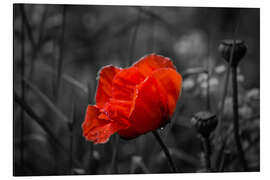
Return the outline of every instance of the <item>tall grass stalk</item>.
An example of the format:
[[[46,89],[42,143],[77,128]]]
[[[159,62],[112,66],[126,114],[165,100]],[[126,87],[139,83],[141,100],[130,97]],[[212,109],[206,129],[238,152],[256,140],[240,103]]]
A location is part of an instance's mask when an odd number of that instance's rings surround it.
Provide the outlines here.
[[[22,14],[21,26],[21,77],[24,77],[25,75],[25,32],[24,28],[25,18],[23,14],[23,5],[20,5],[21,10]],[[24,165],[24,120],[24,111],[25,110],[21,109],[21,118],[20,133],[21,131],[20,138],[20,147],[21,151],[20,160],[21,166],[23,169]],[[25,81],[21,80],[21,97],[24,102],[25,100],[25,87],[24,82]]]
[[[141,20],[141,16],[139,11],[138,14],[138,15],[136,24],[132,34],[131,39],[129,50],[129,55],[128,66],[130,66],[132,64],[134,56],[134,52],[135,48],[136,40],[137,35]]]
[[[62,70],[63,62],[63,58],[65,47],[65,35],[66,17],[66,9],[67,9],[66,5],[63,5],[62,10],[62,22],[61,31],[60,42],[59,47],[60,45],[59,53],[59,57],[57,63],[57,69],[56,71],[57,73],[55,85],[55,90],[54,94],[56,102],[58,101],[58,98],[61,85]]]
[[[70,145],[69,149],[70,151],[70,160],[69,162],[70,174],[73,174],[73,128],[75,120],[75,114],[76,110],[75,112],[76,109],[74,101],[74,97],[72,98],[71,107],[71,115],[69,124],[70,138]]]
[[[67,156],[69,155],[69,151],[68,148],[63,145],[61,140],[59,139],[58,138],[52,130],[51,131],[49,124],[48,126],[45,119],[43,119],[36,114],[30,105],[29,105],[24,101],[23,100],[18,94],[14,92],[14,101],[19,104],[22,109],[24,109],[25,113],[27,113],[31,119],[37,123],[46,133],[49,137],[51,141],[49,142],[52,142],[58,147],[62,150],[62,152],[66,154]],[[73,158],[73,164],[77,166],[77,167],[81,167],[81,163]]]

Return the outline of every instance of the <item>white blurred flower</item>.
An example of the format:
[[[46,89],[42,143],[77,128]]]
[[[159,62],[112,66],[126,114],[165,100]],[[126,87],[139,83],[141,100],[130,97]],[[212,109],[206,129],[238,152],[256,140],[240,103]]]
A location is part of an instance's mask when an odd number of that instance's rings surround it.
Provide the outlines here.
[[[204,82],[201,82],[200,86],[202,89],[206,89],[207,87],[207,81],[202,81]]]
[[[212,90],[214,89],[212,88],[216,89],[214,88],[219,84],[219,80],[215,77],[211,77],[209,80],[209,85]],[[202,88],[207,88],[207,77],[206,75],[206,79],[200,80],[201,81],[200,86]]]
[[[211,77],[209,80],[209,83],[210,87],[213,86],[217,86],[219,84],[219,80],[215,77]]]
[[[177,54],[183,56],[181,55],[188,56],[202,56],[206,51],[206,47],[205,40],[202,33],[199,31],[194,31],[190,33],[182,36],[176,43],[174,46],[174,49]]]
[[[233,105],[233,101],[232,97],[226,97],[224,103],[224,111],[223,109],[224,114],[228,116],[232,115],[233,110],[232,109]]]
[[[226,66],[224,65],[220,65],[215,68],[215,72],[218,74],[221,74],[225,72],[226,70]]]
[[[237,77],[237,81],[240,82],[244,82],[245,79],[243,75],[242,74],[238,74]]]
[[[183,83],[183,89],[187,91],[191,90],[195,87],[195,83],[193,79],[192,78],[188,78],[184,80]]]
[[[245,118],[250,118],[251,117],[253,113],[251,108],[249,106],[245,105],[243,106],[238,109],[240,117],[247,119]]]
[[[140,164],[142,162],[142,158],[143,157],[139,156],[136,155],[132,157],[132,162],[137,163],[135,164]]]
[[[199,74],[199,76],[197,78],[197,82],[200,83],[204,82],[208,79],[207,78],[208,75],[204,73],[203,74]]]
[[[246,96],[247,100],[259,100],[260,96],[260,93],[258,88],[254,88],[250,90],[246,93]]]
[[[100,155],[98,151],[93,151],[93,155],[94,159],[98,160],[99,158],[100,160]]]

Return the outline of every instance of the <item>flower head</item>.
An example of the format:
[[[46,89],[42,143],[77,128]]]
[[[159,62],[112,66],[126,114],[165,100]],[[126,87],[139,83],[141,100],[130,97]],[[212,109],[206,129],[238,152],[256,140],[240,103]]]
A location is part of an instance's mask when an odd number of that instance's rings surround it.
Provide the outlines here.
[[[113,66],[106,66],[101,69],[99,73],[99,80],[96,95],[96,105],[88,105],[86,113],[85,120],[82,125],[84,135],[86,139],[95,143],[106,143],[112,134],[117,133],[123,138],[130,139],[156,129],[168,123],[175,109],[178,98],[181,90],[182,82],[182,77],[176,70],[171,60],[168,58],[154,54],[150,54],[142,58],[130,67],[125,69],[118,68]]]

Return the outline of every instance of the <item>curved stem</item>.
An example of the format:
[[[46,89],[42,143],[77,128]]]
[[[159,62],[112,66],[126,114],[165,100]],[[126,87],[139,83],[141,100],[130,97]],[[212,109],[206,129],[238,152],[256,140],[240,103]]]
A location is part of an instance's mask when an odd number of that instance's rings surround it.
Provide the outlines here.
[[[237,91],[238,93],[237,86],[237,66],[232,66],[232,76],[233,94],[233,113],[234,117],[233,121],[234,133],[234,137],[238,153],[238,155],[242,164],[244,171],[248,170],[247,169],[247,163],[245,158],[243,149],[241,143],[239,135],[239,127],[238,104],[238,96]]]
[[[171,169],[173,173],[177,173],[177,170],[171,157],[169,151],[167,147],[162,140],[157,131],[152,131],[153,134],[159,143],[162,148],[162,149],[165,154],[170,165]]]

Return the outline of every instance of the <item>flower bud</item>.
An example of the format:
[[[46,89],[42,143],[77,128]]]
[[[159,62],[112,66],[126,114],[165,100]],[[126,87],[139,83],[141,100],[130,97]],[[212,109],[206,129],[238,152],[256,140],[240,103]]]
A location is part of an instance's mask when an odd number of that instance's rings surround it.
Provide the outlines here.
[[[191,119],[191,123],[200,134],[205,138],[209,137],[209,136],[214,129],[216,128],[218,121],[216,115],[213,114],[209,112],[205,111],[203,111],[196,113]]]
[[[235,43],[234,48],[232,62],[231,66],[237,66],[240,61],[244,56],[246,53],[247,48],[245,44],[244,45],[244,41],[240,40],[223,40],[220,44],[218,48],[218,50],[223,58],[229,63],[230,61],[231,52],[233,48],[233,44]]]

